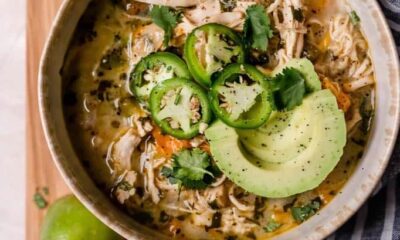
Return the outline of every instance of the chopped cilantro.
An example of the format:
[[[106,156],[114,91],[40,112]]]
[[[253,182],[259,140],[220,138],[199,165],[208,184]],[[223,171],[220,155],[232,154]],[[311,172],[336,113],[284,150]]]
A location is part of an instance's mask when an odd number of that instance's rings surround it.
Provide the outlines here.
[[[48,203],[40,192],[36,192],[33,197],[33,199],[36,205],[39,209],[42,209],[47,207]]]
[[[353,10],[353,11],[350,12],[350,18],[353,25],[358,25],[360,23],[360,19],[357,13]]]
[[[312,216],[320,209],[321,205],[321,203],[319,199],[315,199],[317,200],[314,200],[310,203],[304,206],[300,207],[292,207],[291,209],[291,213],[294,219],[298,222],[303,222]]]
[[[118,188],[124,191],[129,191],[133,189],[135,187],[133,186],[128,182],[126,181],[123,181],[118,184]]]
[[[164,47],[167,47],[171,38],[172,38],[173,31],[180,19],[180,13],[175,11],[168,7],[155,5],[156,6],[153,6],[150,12],[150,16],[151,16],[153,22],[158,26],[164,30],[164,39],[163,43]]]
[[[271,29],[270,20],[268,16],[264,7],[260,5],[253,5],[248,7],[246,11],[247,16],[244,25],[244,41],[247,46],[257,50],[263,51],[267,51],[269,39],[273,37],[273,33]]]
[[[210,165],[209,155],[205,152],[197,148],[191,151],[189,150],[184,150],[173,156],[175,166],[179,168],[177,170],[174,175],[178,178],[187,178],[191,180],[200,180],[204,178],[204,174],[214,175],[205,169]]]
[[[269,232],[273,232],[280,228],[283,225],[280,223],[276,222],[276,220],[272,219],[270,219],[267,224],[263,229],[265,230],[263,231]]]
[[[171,184],[177,184],[184,187],[192,189],[200,189],[205,188],[214,181],[215,177],[220,174],[220,171],[218,170],[211,164],[210,157],[207,153],[197,148],[190,150],[186,149],[181,151],[173,156],[173,168],[163,167],[161,170],[161,174],[168,179]]]
[[[275,94],[275,100],[278,110],[291,110],[295,107],[301,104],[304,97],[306,93],[304,77],[302,75],[299,71],[293,68],[285,68],[282,72],[276,76],[272,82],[273,90],[275,91],[274,96]]]
[[[174,176],[174,172],[172,168],[164,167],[161,170],[161,175],[167,178],[168,178],[169,182],[172,184],[180,184],[180,181],[176,178]]]
[[[224,12],[229,12],[233,10],[237,5],[237,1],[235,0],[220,0],[221,7]]]

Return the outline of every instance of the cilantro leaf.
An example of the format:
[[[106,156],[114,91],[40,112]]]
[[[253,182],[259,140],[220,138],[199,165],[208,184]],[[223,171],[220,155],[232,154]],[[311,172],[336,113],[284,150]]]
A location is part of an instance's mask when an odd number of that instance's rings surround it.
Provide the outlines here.
[[[48,203],[44,197],[40,192],[36,192],[33,197],[33,199],[36,205],[39,209],[42,209],[47,207]]]
[[[247,16],[244,25],[244,41],[248,48],[250,46],[254,49],[262,51],[266,51],[268,46],[269,39],[273,37],[273,33],[271,29],[270,20],[266,12],[264,7],[260,5],[253,5],[248,7],[246,11]]]
[[[177,24],[180,19],[180,13],[176,12],[168,7],[155,5],[156,6],[153,6],[150,12],[150,16],[151,16],[153,22],[158,26],[164,30],[164,39],[163,43],[164,47],[167,47],[171,38],[172,38],[173,31]]]
[[[174,156],[174,165],[177,169],[175,173],[175,177],[182,179],[186,178],[190,180],[200,180],[204,178],[204,174],[214,175],[205,169],[210,165],[209,155],[203,151],[197,148],[196,148],[191,151],[186,149],[180,152]]]
[[[275,100],[278,110],[291,110],[295,107],[301,105],[303,99],[306,93],[305,84],[305,80],[302,74],[297,70],[293,68],[285,68],[282,72],[276,76],[272,82],[272,87],[275,92],[274,94]]]
[[[321,201],[319,199],[315,199],[317,200],[314,200],[310,203],[304,206],[300,207],[292,207],[291,209],[291,213],[294,219],[298,222],[303,222],[309,218],[313,215],[320,209],[321,205]]]
[[[181,185],[181,181],[178,179],[174,177],[174,173],[172,168],[164,167],[161,170],[161,175],[167,178],[171,184],[177,184]]]
[[[182,180],[181,181],[181,185],[188,189],[204,189],[208,187],[209,185],[209,183],[204,182],[206,181],[198,180],[191,180],[186,178]]]
[[[350,12],[350,18],[353,25],[358,25],[360,22],[361,21],[357,13],[353,10],[353,11]]]
[[[273,219],[270,219],[267,224],[263,229],[265,230],[263,231],[269,232],[273,232],[280,228],[282,225],[282,224],[277,222]]]
[[[214,178],[218,176],[222,173],[215,166],[211,164],[210,157],[207,153],[197,148],[190,150],[186,149],[181,151],[173,156],[173,168],[163,167],[161,170],[161,174],[168,179],[171,184],[178,184],[179,186],[183,186],[190,189],[204,189],[216,179]]]

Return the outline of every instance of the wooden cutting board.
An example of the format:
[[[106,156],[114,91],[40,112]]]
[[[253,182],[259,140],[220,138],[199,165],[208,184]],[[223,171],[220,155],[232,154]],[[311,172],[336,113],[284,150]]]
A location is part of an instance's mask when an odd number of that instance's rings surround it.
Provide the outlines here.
[[[26,87],[27,91],[26,110],[26,154],[27,165],[26,194],[26,239],[33,240],[39,239],[40,227],[47,208],[39,209],[33,200],[33,197],[37,190],[41,190],[48,187],[48,195],[43,195],[47,202],[50,204],[56,199],[69,193],[70,191],[66,186],[52,161],[44,136],[40,121],[37,92],[38,74],[38,69],[41,53],[49,32],[51,24],[62,1],[63,0],[27,0],[27,25],[26,40],[27,48],[27,72]]]

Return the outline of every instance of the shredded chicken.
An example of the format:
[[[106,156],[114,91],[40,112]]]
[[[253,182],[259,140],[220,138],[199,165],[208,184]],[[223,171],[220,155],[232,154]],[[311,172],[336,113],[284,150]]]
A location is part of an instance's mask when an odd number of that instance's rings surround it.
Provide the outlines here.
[[[231,207],[233,208],[224,209],[222,213],[222,220],[221,218],[222,227],[219,229],[225,233],[244,235],[247,233],[251,232],[251,231],[258,226],[254,223],[250,222],[244,217],[240,215],[240,211],[235,207]]]
[[[330,76],[331,81],[323,80],[323,86],[330,89],[335,95],[338,101],[340,108],[349,113],[346,115],[347,121],[347,129],[349,133],[362,118],[358,110],[355,106],[350,109],[351,103],[350,98],[350,94],[364,87],[369,86],[374,84],[373,68],[371,60],[368,54],[368,45],[360,30],[351,21],[349,14],[343,13],[334,16],[330,18],[327,24],[317,20],[313,20],[313,24],[316,24],[323,28],[327,29],[327,35],[330,40],[325,42],[329,58],[324,61],[318,61],[314,68],[320,73]]]
[[[235,206],[240,210],[243,211],[254,211],[255,207],[254,205],[246,204],[245,204],[241,202],[236,198],[235,193],[236,185],[233,184],[230,188],[229,191],[229,199],[233,204]]]
[[[205,0],[194,8],[193,10],[190,10],[185,13],[185,17],[187,17],[192,23],[196,24],[196,26],[204,24],[205,20],[210,18],[222,13],[222,11],[220,3],[218,0]]]
[[[171,7],[189,7],[197,5],[203,1],[205,0],[136,0],[134,1],[150,4],[159,5],[163,5]]]
[[[365,77],[359,78],[355,80],[351,81],[348,82],[343,84],[344,89],[348,92],[353,92],[361,88],[369,85],[373,85],[375,82],[375,81],[372,74]]]
[[[246,13],[247,8],[253,5],[260,3],[260,1],[258,0],[240,0],[236,1],[236,7],[231,11],[236,12]]]
[[[205,198],[208,203],[211,203],[215,201],[218,205],[223,207],[227,205],[226,191],[224,185],[221,184],[215,187],[206,189],[203,193],[203,194]]]
[[[155,153],[156,153],[154,145],[146,142],[144,151],[141,155],[139,161],[139,170],[143,177],[144,188],[146,196],[150,196],[153,202],[157,204],[160,200],[160,191],[158,187],[157,176],[156,178],[155,170],[166,162],[166,158],[155,158]]]
[[[164,35],[164,31],[159,27],[153,23],[148,25],[141,27],[131,35],[128,46],[128,55],[131,65],[134,65],[140,61],[144,57],[151,53],[161,49],[163,41]]]
[[[189,10],[185,11],[182,18],[182,22],[176,27],[175,32],[176,36],[187,35],[195,28],[199,26],[203,25],[207,23],[219,23],[239,31],[243,29],[243,26],[245,18],[245,11],[247,8],[249,6],[256,3],[257,1],[237,1],[237,7],[230,12],[223,12],[222,9],[221,4],[219,0],[206,0],[196,5],[196,8]]]
[[[118,201],[122,204],[136,193],[136,190],[134,186],[137,180],[137,173],[134,171],[125,171],[120,177],[118,181],[118,183],[116,191],[115,190],[115,195]]]
[[[197,136],[191,139],[190,141],[190,145],[195,148],[198,147],[206,141],[205,137],[201,135]]]
[[[368,54],[368,47],[366,42],[360,31],[353,24],[350,19],[349,14],[340,14],[331,19],[329,25],[330,43],[328,47],[334,57],[332,61],[328,63],[327,73],[329,71],[331,75],[338,75],[348,80],[342,85],[347,92],[353,92],[363,87],[374,84],[373,71],[372,63]],[[317,65],[315,69],[320,70],[326,68],[326,66]],[[326,62],[321,64],[326,65]]]
[[[212,222],[212,220],[214,212],[212,211],[206,211],[196,214],[191,214],[192,222],[193,220],[194,225],[199,226],[211,226]]]
[[[110,156],[115,168],[115,170],[131,170],[131,161],[133,152],[134,152],[141,142],[142,138],[134,133],[136,132],[132,129],[130,129],[121,137],[120,137],[118,141],[111,145],[111,156]]]
[[[160,192],[155,183],[155,179],[153,163],[151,161],[147,161],[145,164],[145,170],[146,168],[145,177],[145,191],[149,193],[153,202],[157,204],[160,200]]]
[[[293,58],[299,58],[303,50],[304,42],[304,36],[307,32],[307,29],[303,22],[297,21],[294,16],[293,9],[300,9],[304,8],[303,0],[276,0],[268,7],[267,12],[272,13],[273,19],[276,29],[278,28],[282,43],[284,41],[284,48],[279,50],[277,54],[279,61],[279,65],[283,65],[289,60]]]
[[[140,137],[143,137],[153,130],[153,127],[149,120],[137,115],[133,115],[135,116],[132,116],[132,122],[134,126],[135,126]]]

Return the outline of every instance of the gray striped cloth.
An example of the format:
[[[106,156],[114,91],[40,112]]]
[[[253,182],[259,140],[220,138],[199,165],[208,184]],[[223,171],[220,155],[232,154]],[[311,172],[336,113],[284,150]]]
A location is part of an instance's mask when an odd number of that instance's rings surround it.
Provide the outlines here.
[[[327,238],[327,240],[400,240],[400,152],[400,134],[392,157],[386,172],[376,192],[358,212],[334,234]],[[397,47],[398,51],[400,55],[400,0],[379,0],[380,5],[385,14],[388,23],[392,31]]]

